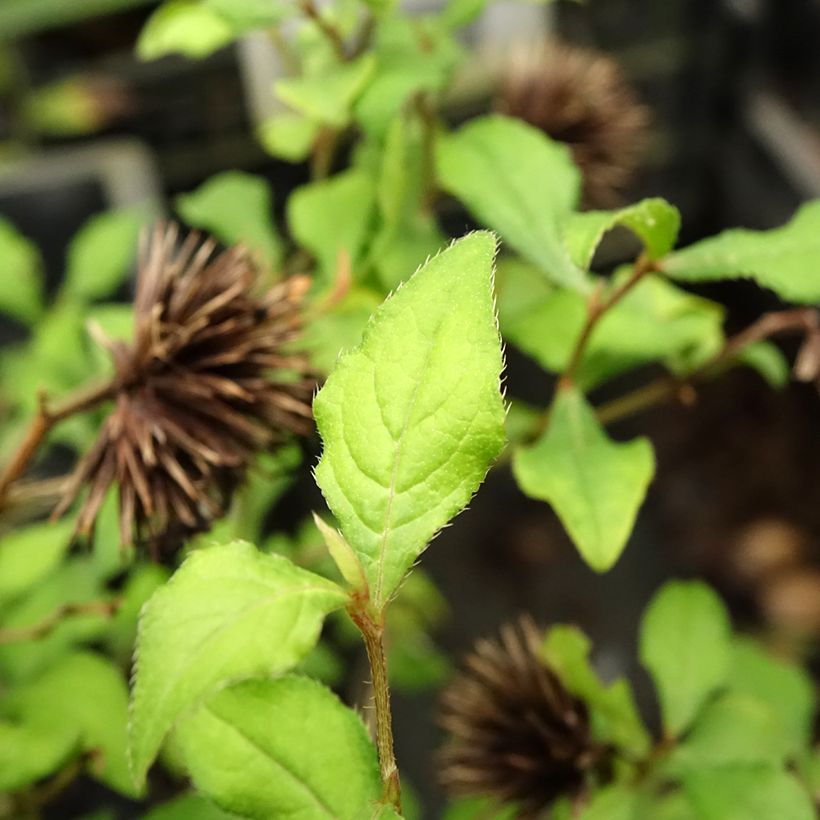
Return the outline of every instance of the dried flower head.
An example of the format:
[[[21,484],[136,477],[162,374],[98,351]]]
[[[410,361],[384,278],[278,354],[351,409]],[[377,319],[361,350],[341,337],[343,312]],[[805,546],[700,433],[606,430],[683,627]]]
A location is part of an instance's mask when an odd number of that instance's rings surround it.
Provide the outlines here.
[[[279,443],[288,432],[309,433],[312,429],[310,397],[315,383],[307,378],[304,357],[282,351],[299,331],[299,309],[309,281],[301,277],[284,281],[258,295],[259,276],[248,252],[239,245],[216,254],[215,242],[192,233],[180,245],[177,226],[158,226],[141,243],[135,306],[135,331],[132,345],[104,340],[112,356],[116,373],[115,406],[104,422],[96,442],[75,468],[55,515],[63,513],[86,484],[90,490],[78,516],[77,532],[89,534],[110,485],[119,489],[119,521],[122,543],[147,544],[153,552],[178,546],[187,536],[207,529],[214,519],[222,515],[256,452]]]
[[[541,633],[530,618],[521,618],[517,624],[508,624],[501,629],[500,640],[481,639],[466,660],[464,670],[446,689],[442,698],[441,723],[449,736],[440,754],[440,778],[446,789],[454,795],[483,795],[516,805],[522,818],[536,817],[558,796],[575,792],[582,784],[585,774],[599,759],[599,749],[592,743],[585,706],[566,691],[557,677],[538,656]]]
[[[548,41],[515,51],[504,71],[497,106],[502,112],[519,118],[540,129],[553,139],[566,143],[582,172],[584,185],[583,202],[588,207],[602,208],[616,206],[638,167],[646,146],[650,118],[648,109],[640,103],[617,63],[611,58],[598,52]]]

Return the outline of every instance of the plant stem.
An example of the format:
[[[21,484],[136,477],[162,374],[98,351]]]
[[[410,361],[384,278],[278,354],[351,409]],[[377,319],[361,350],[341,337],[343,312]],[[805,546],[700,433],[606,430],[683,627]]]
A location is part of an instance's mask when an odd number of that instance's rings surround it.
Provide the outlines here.
[[[30,424],[25,436],[17,450],[0,474],[0,509],[2,507],[10,487],[23,474],[48,433],[58,423],[73,415],[88,411],[101,403],[114,397],[118,385],[114,379],[82,390],[69,396],[54,406],[49,406],[46,396],[41,394],[38,403],[38,409]]]
[[[355,604],[348,609],[352,619],[362,634],[367,652],[371,673],[376,722],[376,743],[379,759],[383,792],[382,799],[401,814],[401,795],[399,774],[395,758],[394,749],[387,664],[384,643],[384,628],[383,617],[376,621],[367,613]]]
[[[339,30],[324,17],[314,1],[315,0],[301,0],[300,6],[305,16],[312,20],[323,34],[331,45],[337,57],[340,61],[345,62],[349,60],[346,50],[344,41]]]
[[[656,269],[654,261],[643,252],[634,263],[632,274],[605,299],[601,300],[599,291],[595,291],[590,298],[587,309],[587,318],[559,382],[559,389],[566,387],[573,382],[592,334],[600,321],[610,309],[617,305],[628,292],[647,274]]]
[[[40,622],[25,626],[0,628],[0,645],[38,639],[44,637],[50,633],[67,617],[82,615],[98,615],[104,617],[110,617],[114,615],[122,603],[121,599],[114,599],[109,601],[95,601],[66,604],[56,609]]]

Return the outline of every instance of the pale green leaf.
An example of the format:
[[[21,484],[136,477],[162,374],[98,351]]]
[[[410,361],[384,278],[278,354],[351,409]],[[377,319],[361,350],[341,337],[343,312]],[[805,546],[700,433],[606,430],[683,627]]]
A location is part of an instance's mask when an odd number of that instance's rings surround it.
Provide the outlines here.
[[[563,225],[577,205],[580,182],[579,172],[573,164],[567,147],[552,141],[540,131],[518,120],[497,114],[475,119],[455,133],[441,136],[436,142],[436,165],[438,179],[442,187],[459,198],[484,225],[498,231],[502,239],[536,266],[554,283],[579,291],[588,291],[588,284],[583,273],[571,259],[562,238]]]
[[[650,443],[645,437],[622,443],[611,440],[580,392],[573,387],[559,390],[551,409],[547,429],[533,446],[516,449],[513,459],[513,470],[519,486],[527,495],[550,503],[588,564],[598,572],[606,571],[616,562],[627,542],[654,471],[654,454]]]
[[[193,552],[168,583],[155,593],[143,609],[140,620],[131,707],[130,748],[135,777],[141,783],[166,734],[179,717],[224,683],[249,677],[280,674],[296,665],[316,643],[326,613],[344,604],[347,595],[335,584],[300,568],[280,556],[262,554],[245,541]]]
[[[372,180],[363,171],[352,169],[337,175],[327,180],[311,183],[296,190],[289,199],[287,207],[288,224],[295,239],[315,256],[318,264],[318,275],[324,285],[334,281],[341,253],[347,254],[355,276],[358,261],[362,254],[375,207],[375,192]]]
[[[375,71],[376,61],[372,54],[367,54],[343,65],[335,65],[321,73],[283,79],[276,82],[274,89],[278,97],[294,110],[310,120],[338,128],[347,125],[350,119],[353,105],[364,89]]]
[[[136,47],[137,55],[144,60],[150,60],[173,53],[178,53],[190,58],[203,58],[227,45],[235,38],[234,26],[215,10],[194,0],[170,0],[161,5],[150,17],[141,32]]]
[[[290,675],[278,679],[247,681],[219,691],[178,727],[185,759],[197,787],[225,809],[243,817],[267,820],[277,817],[310,820],[368,820],[382,794],[376,752],[358,715],[343,705],[330,691],[311,679]]]
[[[125,210],[102,212],[90,218],[74,236],[68,250],[65,282],[63,286],[65,294],[80,300],[94,300],[111,295],[123,281],[135,262],[137,240],[144,215],[136,209]]]
[[[3,271],[0,281],[0,311],[27,324],[34,322],[41,314],[43,306],[42,262],[37,248],[16,230],[13,225],[0,217],[0,259],[2,259]]]
[[[577,627],[558,625],[550,628],[545,638],[542,651],[544,661],[556,673],[567,690],[583,700],[589,709],[593,735],[600,743],[613,744],[624,751],[639,756],[646,753],[650,745],[650,737],[638,714],[629,684],[624,678],[604,685],[590,664],[589,655],[591,645],[589,640]]]
[[[507,804],[502,806],[490,798],[483,797],[468,797],[462,798],[449,805],[443,814],[443,820],[516,820],[519,815],[517,810],[513,805]]]
[[[578,816],[580,820],[640,820],[641,817],[638,812],[639,796],[635,790],[625,785],[609,785],[594,794],[589,802]]]
[[[815,305],[820,303],[820,272],[817,261],[820,250],[820,201],[814,201],[802,206],[795,214],[791,221],[782,227],[766,231],[734,229],[696,243],[673,254],[664,263],[664,271],[670,276],[683,281],[698,282],[739,278],[751,278],[763,287],[769,288],[786,301]]]
[[[455,29],[467,25],[480,16],[487,4],[488,0],[448,0],[448,1],[442,13],[442,21],[450,28]]]
[[[265,265],[272,268],[278,264],[281,254],[281,241],[272,220],[273,198],[269,184],[261,177],[238,171],[226,171],[212,177],[194,191],[177,197],[175,203],[178,214],[191,226],[204,229],[212,233],[222,242],[227,245],[242,243],[258,256]]]
[[[366,581],[362,567],[355,553],[339,531],[329,525],[314,513],[313,517],[316,525],[334,562],[343,578],[353,589],[362,590],[366,588]]]
[[[55,568],[70,547],[73,528],[72,522],[65,520],[54,523],[40,523],[27,526],[0,536],[0,610],[13,599],[33,586]]]
[[[350,545],[356,550],[365,569],[375,605],[380,608],[389,599],[430,539],[469,501],[504,442],[504,410],[499,388],[502,355],[494,317],[491,280],[496,240],[488,233],[475,233],[455,243],[424,266],[380,308],[366,330],[360,347],[342,357],[313,404],[317,422],[325,449],[315,476]]]
[[[87,652],[65,656],[37,679],[9,693],[3,701],[4,710],[31,725],[45,729],[60,727],[79,738],[79,748],[89,754],[87,768],[92,775],[121,793],[136,796],[126,760],[126,732],[128,704],[127,686],[121,672],[102,656]]]
[[[205,8],[213,11],[224,20],[230,23],[236,33],[248,30],[276,25],[297,12],[297,5],[290,0],[201,0],[201,5]]]
[[[157,806],[141,817],[140,820],[232,820],[237,816],[223,811],[210,800],[200,795],[193,793],[187,793]]]
[[[670,737],[676,737],[691,724],[706,701],[718,688],[726,683],[731,663],[731,627],[726,609],[714,591],[702,582],[668,582],[654,597],[643,616],[640,640],[640,658],[654,680],[660,702],[665,732]]]
[[[309,156],[320,129],[317,123],[297,113],[282,112],[272,116],[262,123],[257,130],[257,136],[264,149],[272,156],[292,162],[301,162]]]
[[[622,226],[632,231],[641,241],[649,258],[655,260],[664,256],[674,247],[680,226],[680,215],[677,209],[661,198],[650,198],[614,211],[587,211],[571,215],[564,229],[564,239],[572,259],[581,269],[588,270],[592,263],[595,251],[606,233],[617,226]]]
[[[743,347],[736,356],[737,361],[757,371],[772,388],[779,389],[784,387],[789,383],[791,369],[788,361],[779,347],[775,344],[767,340],[762,340]]]
[[[808,794],[793,776],[780,769],[761,765],[736,765],[704,768],[687,774],[684,783],[686,793],[695,810],[698,820],[777,820],[815,820],[816,815]]]
[[[3,793],[20,790],[53,773],[63,766],[77,749],[78,740],[76,732],[66,731],[65,727],[19,724],[0,719],[0,801]]]
[[[815,687],[809,675],[799,666],[771,655],[750,638],[739,637],[734,640],[728,685],[731,691],[749,696],[768,706],[773,712],[789,743],[789,751],[796,752],[808,744],[811,732],[812,718],[816,703]]]

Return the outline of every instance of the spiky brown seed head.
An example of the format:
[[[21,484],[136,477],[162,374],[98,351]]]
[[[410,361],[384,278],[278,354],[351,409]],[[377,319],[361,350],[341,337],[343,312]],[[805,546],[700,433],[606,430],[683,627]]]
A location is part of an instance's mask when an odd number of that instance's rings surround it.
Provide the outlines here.
[[[503,626],[498,640],[480,639],[466,659],[463,670],[444,691],[441,704],[440,721],[448,736],[440,753],[440,779],[446,790],[454,796],[483,795],[517,806],[522,818],[535,818],[560,795],[573,794],[582,786],[585,774],[599,762],[601,752],[591,739],[586,708],[581,702],[568,693],[552,670],[538,657],[542,633],[530,618]]]
[[[96,442],[75,467],[55,516],[65,511],[86,485],[89,491],[78,515],[77,532],[89,535],[109,487],[116,484],[119,494],[119,524],[122,543],[146,545],[155,553],[177,547],[190,535],[206,530],[225,510],[256,453],[280,443],[290,432],[306,434],[312,430],[311,398],[314,385],[302,356],[283,351],[299,332],[301,301],[309,283],[305,277],[291,278],[261,292],[258,272],[247,250],[239,245],[217,253],[215,242],[193,233],[180,243],[178,227],[158,225],[141,243],[137,286],[134,304],[135,327],[133,343],[107,342],[117,372],[115,406],[103,423]]]
[[[567,144],[583,176],[583,200],[586,207],[605,208],[617,205],[639,166],[646,149],[650,120],[649,109],[641,103],[615,60],[598,52],[549,41],[545,41],[514,52],[503,72],[496,106],[500,111],[528,122],[556,140]]]

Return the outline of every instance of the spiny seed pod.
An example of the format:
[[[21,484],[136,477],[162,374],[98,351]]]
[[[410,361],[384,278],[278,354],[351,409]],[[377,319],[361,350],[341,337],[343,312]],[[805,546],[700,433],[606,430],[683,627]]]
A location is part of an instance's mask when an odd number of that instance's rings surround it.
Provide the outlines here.
[[[567,144],[583,176],[583,200],[586,207],[603,208],[616,206],[638,167],[646,147],[650,118],[648,108],[641,104],[617,63],[610,57],[591,50],[546,41],[524,49],[516,50],[504,70],[496,105],[500,111],[528,122],[556,140]]]
[[[442,698],[440,723],[449,735],[440,754],[440,779],[446,790],[455,796],[482,795],[516,805],[522,818],[534,818],[560,795],[573,794],[581,787],[586,772],[599,762],[603,750],[592,742],[586,707],[565,689],[558,678],[538,655],[542,634],[530,618],[523,618],[502,628],[499,640],[481,639],[465,661],[464,668],[445,691]]]
[[[84,486],[90,488],[77,520],[77,533],[89,535],[109,487],[116,484],[119,492],[119,524],[122,543],[146,544],[154,553],[179,546],[188,536],[208,529],[213,520],[222,515],[257,451],[273,447],[291,432],[307,434],[312,430],[311,397],[314,385],[302,356],[282,350],[299,332],[301,301],[309,283],[303,276],[284,281],[259,294],[259,276],[248,252],[238,245],[216,254],[215,242],[192,233],[180,245],[177,226],[159,226],[141,241],[138,279],[134,305],[135,327],[133,344],[104,340],[113,359],[116,375],[115,404],[90,451],[80,460],[68,482],[55,516],[65,512]]]

